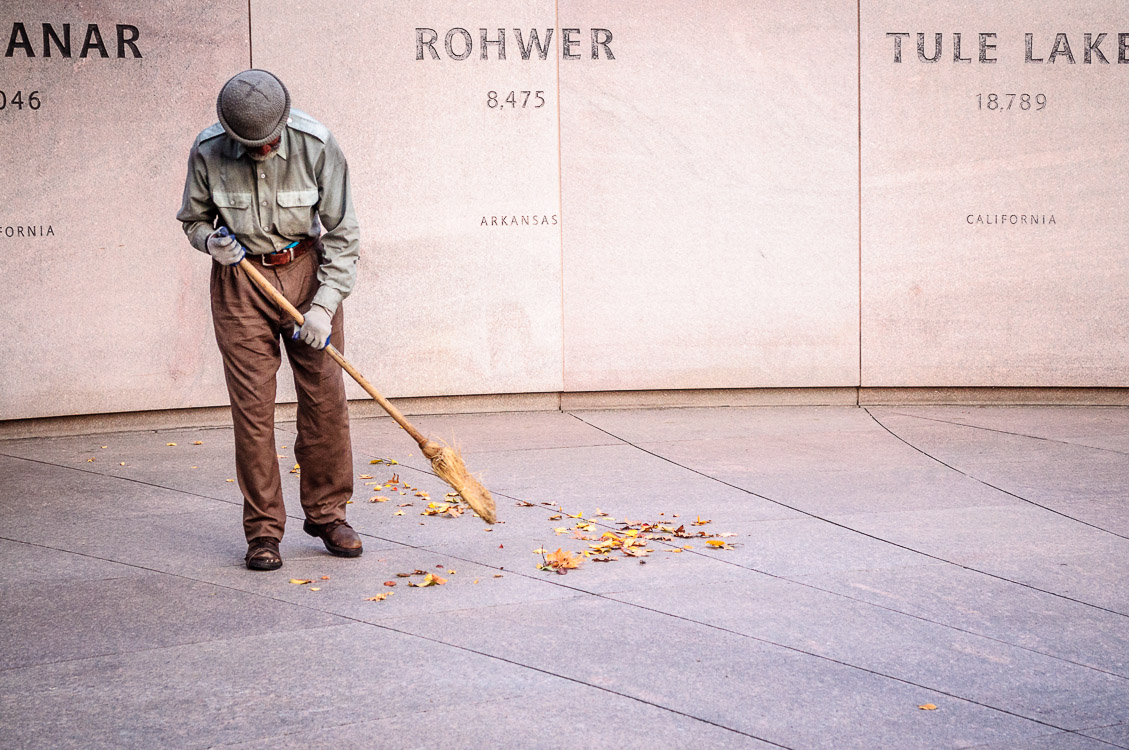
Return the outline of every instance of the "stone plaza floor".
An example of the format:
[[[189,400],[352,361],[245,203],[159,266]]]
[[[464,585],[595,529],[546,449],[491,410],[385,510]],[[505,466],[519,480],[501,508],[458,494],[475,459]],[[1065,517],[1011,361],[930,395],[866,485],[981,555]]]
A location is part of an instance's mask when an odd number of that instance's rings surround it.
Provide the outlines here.
[[[419,417],[423,431],[454,442],[495,495],[501,523],[489,528],[473,515],[421,515],[448,492],[391,419],[353,420],[356,491],[348,519],[363,536],[366,552],[358,559],[337,559],[301,531],[291,423],[277,426],[278,452],[290,518],[279,572],[246,571],[231,429],[187,429],[0,441],[0,748],[762,748],[991,748],[1097,750],[1129,744],[1129,408],[942,406],[647,409]],[[559,548],[583,560],[565,575],[538,568]],[[447,580],[427,587],[417,569]],[[373,490],[396,473],[402,484]]]

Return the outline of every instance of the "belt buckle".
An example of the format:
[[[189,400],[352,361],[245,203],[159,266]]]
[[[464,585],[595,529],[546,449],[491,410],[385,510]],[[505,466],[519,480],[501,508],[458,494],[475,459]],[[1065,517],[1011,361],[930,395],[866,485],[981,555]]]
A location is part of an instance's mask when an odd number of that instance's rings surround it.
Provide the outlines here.
[[[272,253],[262,255],[262,265],[268,267],[288,264],[294,260],[294,248],[300,243],[296,242],[292,242],[291,244],[279,251]],[[287,257],[279,262],[275,263],[266,261],[268,257],[281,254],[282,253],[286,253]]]

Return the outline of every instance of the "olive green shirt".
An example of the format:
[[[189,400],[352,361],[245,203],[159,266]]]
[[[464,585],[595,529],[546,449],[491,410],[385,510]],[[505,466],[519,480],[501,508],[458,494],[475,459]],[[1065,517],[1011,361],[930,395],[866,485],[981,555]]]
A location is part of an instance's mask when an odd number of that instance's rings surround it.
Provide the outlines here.
[[[207,239],[217,226],[227,226],[251,255],[278,251],[295,241],[321,235],[324,255],[318,271],[319,288],[312,301],[333,313],[354,286],[359,248],[359,229],[353,208],[346,159],[329,130],[305,113],[292,108],[277,154],[264,161],[254,161],[244,145],[227,136],[219,122],[201,132],[191,148],[182,205],[177,215],[192,246],[207,253]]]

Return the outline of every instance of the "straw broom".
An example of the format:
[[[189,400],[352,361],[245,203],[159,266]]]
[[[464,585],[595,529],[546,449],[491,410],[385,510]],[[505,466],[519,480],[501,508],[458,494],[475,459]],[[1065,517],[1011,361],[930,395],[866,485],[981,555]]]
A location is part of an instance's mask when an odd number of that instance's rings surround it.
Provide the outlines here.
[[[327,345],[324,351],[340,365],[415,441],[426,458],[430,460],[433,471],[457,492],[487,524],[496,523],[496,507],[490,492],[468,471],[460,454],[453,448],[441,446],[425,437],[405,418],[401,412],[384,397],[331,345]],[[238,264],[261,290],[300,325],[304,324],[304,317],[245,257]]]

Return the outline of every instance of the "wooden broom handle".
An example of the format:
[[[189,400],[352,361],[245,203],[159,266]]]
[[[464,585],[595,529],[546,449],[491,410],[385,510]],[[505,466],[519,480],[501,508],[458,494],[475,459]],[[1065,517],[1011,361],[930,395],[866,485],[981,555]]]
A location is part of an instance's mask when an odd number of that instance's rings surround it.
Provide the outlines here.
[[[331,344],[325,347],[325,352],[331,357],[416,441],[426,455],[429,441],[406,419],[400,411],[372,386],[356,368]],[[301,326],[304,322],[304,317],[258,270],[245,256],[238,264],[254,282],[265,293],[282,309],[286,312]]]

